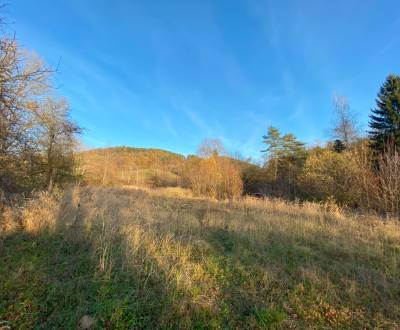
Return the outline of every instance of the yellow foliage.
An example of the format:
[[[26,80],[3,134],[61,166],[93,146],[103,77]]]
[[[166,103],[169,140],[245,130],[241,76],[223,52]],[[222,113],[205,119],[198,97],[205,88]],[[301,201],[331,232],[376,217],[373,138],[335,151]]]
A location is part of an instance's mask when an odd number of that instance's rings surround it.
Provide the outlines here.
[[[311,152],[305,163],[304,168],[299,180],[302,191],[309,197],[320,200],[335,200],[340,203],[350,204],[354,204],[359,198],[360,191],[356,183],[357,165],[351,153],[347,152],[340,153],[334,152],[328,149],[316,149]]]
[[[230,159],[223,157],[218,157],[217,155],[213,155],[207,158],[195,159],[190,162],[187,167],[186,176],[192,189],[195,194],[220,199],[229,199],[241,196],[243,187],[240,168]]]

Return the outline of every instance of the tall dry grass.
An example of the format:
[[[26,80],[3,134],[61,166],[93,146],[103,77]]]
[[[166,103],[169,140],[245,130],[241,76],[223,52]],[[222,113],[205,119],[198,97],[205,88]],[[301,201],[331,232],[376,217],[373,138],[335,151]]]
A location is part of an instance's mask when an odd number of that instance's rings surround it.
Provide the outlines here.
[[[88,242],[96,278],[111,284],[123,275],[130,276],[124,287],[139,305],[138,309],[144,315],[139,327],[210,328],[260,328],[271,327],[294,328],[367,328],[372,327],[395,328],[400,325],[399,289],[400,267],[400,224],[394,221],[348,213],[328,203],[291,203],[279,200],[245,198],[237,201],[219,201],[190,197],[179,191],[180,196],[161,190],[155,192],[132,189],[83,187],[72,189],[57,197],[42,194],[32,201],[8,223],[17,219],[20,229],[36,235],[62,235],[64,243],[69,236],[71,241]],[[115,317],[100,311],[94,317],[105,324],[117,324]],[[3,238],[18,229],[3,225]],[[125,322],[123,316],[130,311],[124,309],[117,322]]]

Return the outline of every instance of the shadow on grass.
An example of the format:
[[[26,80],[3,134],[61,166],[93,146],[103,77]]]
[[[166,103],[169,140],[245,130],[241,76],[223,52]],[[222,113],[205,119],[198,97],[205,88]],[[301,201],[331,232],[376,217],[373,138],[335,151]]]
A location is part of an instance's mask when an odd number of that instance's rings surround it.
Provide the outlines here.
[[[306,241],[282,231],[267,233],[265,238],[255,243],[249,234],[229,230],[229,214],[220,211],[216,205],[201,201],[180,201],[176,198],[154,197],[155,206],[162,208],[161,202],[167,204],[168,208],[163,217],[147,224],[155,232],[172,234],[173,239],[181,244],[193,246],[193,241],[204,241],[208,247],[199,247],[192,261],[202,265],[218,287],[216,309],[212,310],[188,302],[188,292],[178,287],[156,260],[147,254],[145,264],[125,263],[126,237],[118,230],[112,235],[111,244],[103,247],[93,241],[102,235],[102,224],[98,223],[88,229],[82,221],[89,211],[84,203],[74,208],[73,195],[67,191],[57,219],[56,230],[35,235],[21,232],[6,237],[0,255],[0,321],[6,320],[12,328],[75,329],[79,319],[85,314],[95,318],[97,328],[116,329],[144,329],[167,328],[176,329],[203,328],[261,328],[286,327],[291,324],[297,327],[350,328],[381,327],[380,319],[399,323],[398,282],[390,271],[385,273],[383,260],[372,259],[367,255],[368,245],[360,245],[360,251],[351,256],[341,249],[330,249],[328,242],[312,236]],[[181,209],[183,215],[205,209],[219,217],[226,217],[219,227],[200,222],[197,227],[187,231],[163,223]],[[352,297],[348,286],[352,282],[356,288]],[[340,314],[345,307],[351,311],[350,316]],[[319,307],[319,298],[328,303]],[[332,305],[337,316],[330,316]],[[312,316],[306,308],[317,314]],[[362,308],[361,315],[355,312]]]
[[[400,268],[389,271],[384,259],[368,256],[368,244],[360,245],[360,250],[353,254],[349,254],[344,250],[332,248],[329,243],[313,237],[308,240],[297,238],[283,232],[270,232],[264,240],[255,244],[249,236],[222,228],[209,227],[202,237],[212,246],[211,252],[212,260],[217,263],[219,268],[224,270],[222,277],[223,296],[233,315],[257,315],[257,311],[265,309],[274,312],[286,312],[288,318],[300,327],[318,326],[332,328],[350,327],[351,328],[375,327],[392,328],[400,323],[399,315],[400,309],[398,302],[400,297],[399,280],[396,274],[400,274]],[[289,323],[279,323],[285,327]]]
[[[209,321],[207,314],[196,306],[191,308],[192,320],[181,316],[185,313],[177,303],[181,294],[154,260],[147,260],[148,264],[141,267],[133,267],[124,262],[123,255],[126,248],[125,238],[117,231],[112,237],[104,266],[99,261],[106,250],[99,249],[98,244],[93,244],[92,238],[102,235],[102,228],[100,224],[93,227],[89,230],[85,229],[79,218],[85,214],[85,204],[66,213],[62,205],[55,231],[36,234],[20,232],[7,236],[0,252],[0,317],[1,325],[7,325],[14,329],[76,329],[79,319],[86,314],[97,320],[95,328],[118,329],[195,328],[206,328]],[[67,194],[64,203],[72,205],[71,196]],[[143,269],[151,265],[151,270]]]

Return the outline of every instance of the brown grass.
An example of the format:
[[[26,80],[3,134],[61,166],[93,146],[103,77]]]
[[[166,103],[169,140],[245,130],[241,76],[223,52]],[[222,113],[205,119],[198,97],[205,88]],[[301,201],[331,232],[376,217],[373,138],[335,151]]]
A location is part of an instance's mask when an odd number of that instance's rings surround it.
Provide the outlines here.
[[[124,188],[86,188],[68,189],[60,199],[44,194],[31,202],[12,220],[11,213],[3,219],[3,239],[7,252],[19,241],[12,238],[16,231],[30,233],[29,240],[37,242],[46,238],[46,242],[59,241],[57,263],[63,263],[62,244],[78,244],[75,258],[88,252],[90,279],[96,283],[108,283],[113,289],[109,294],[114,298],[99,296],[96,308],[86,307],[86,300],[78,302],[70,316],[72,324],[87,312],[96,318],[99,327],[128,328],[133,324],[139,328],[321,328],[400,328],[400,223],[395,221],[384,221],[376,217],[348,214],[333,205],[310,203],[290,203],[280,200],[258,200],[251,198],[234,201],[217,201],[192,197],[184,189],[148,191]],[[15,318],[9,313],[16,308],[10,300],[2,305],[3,318],[17,326],[28,316],[24,313]],[[38,317],[31,320],[32,325],[43,324],[43,320]],[[59,318],[54,318],[46,325],[57,326]],[[6,282],[11,280],[5,273],[0,274]],[[43,307],[34,306],[39,316]],[[115,306],[108,311],[105,307],[108,303]],[[68,317],[61,310],[53,312]],[[20,227],[11,225],[17,219]],[[2,292],[5,300],[11,296]],[[7,269],[15,269],[11,263]],[[77,294],[71,288],[69,294]]]

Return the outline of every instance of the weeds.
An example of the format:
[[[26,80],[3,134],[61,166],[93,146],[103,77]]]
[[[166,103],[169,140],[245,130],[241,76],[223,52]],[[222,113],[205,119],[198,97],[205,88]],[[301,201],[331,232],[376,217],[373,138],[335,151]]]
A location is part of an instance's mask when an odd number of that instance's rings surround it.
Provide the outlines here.
[[[260,201],[248,198],[241,201],[219,202],[174,192],[87,187],[68,190],[58,195],[39,195],[20,210],[9,210],[2,217],[2,235],[0,279],[0,322],[12,328],[76,328],[79,322],[87,319],[98,328],[118,329],[189,328],[258,328],[262,329],[313,328],[399,328],[400,224],[394,221],[386,221],[370,216],[360,217],[328,205],[309,203],[289,203],[279,200]]]

